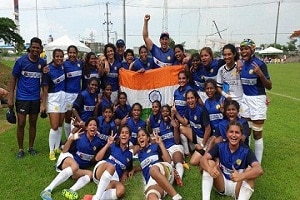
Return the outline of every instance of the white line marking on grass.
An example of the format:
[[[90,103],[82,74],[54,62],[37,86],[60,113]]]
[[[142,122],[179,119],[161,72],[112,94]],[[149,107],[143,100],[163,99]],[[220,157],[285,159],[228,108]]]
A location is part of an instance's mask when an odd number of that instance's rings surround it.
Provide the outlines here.
[[[279,96],[288,98],[294,100],[300,101],[300,99],[298,98],[292,97],[290,96],[277,93],[268,91],[268,93]]]

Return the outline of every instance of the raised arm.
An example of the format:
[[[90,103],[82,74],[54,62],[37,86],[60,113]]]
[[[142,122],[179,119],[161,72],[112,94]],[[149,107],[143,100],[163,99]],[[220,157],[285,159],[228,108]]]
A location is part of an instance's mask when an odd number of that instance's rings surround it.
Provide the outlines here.
[[[143,33],[142,31],[143,37],[143,39],[147,48],[150,51],[151,50],[153,46],[153,42],[152,41],[149,37],[148,28],[148,22],[150,19],[150,15],[148,14],[146,14],[144,18]]]

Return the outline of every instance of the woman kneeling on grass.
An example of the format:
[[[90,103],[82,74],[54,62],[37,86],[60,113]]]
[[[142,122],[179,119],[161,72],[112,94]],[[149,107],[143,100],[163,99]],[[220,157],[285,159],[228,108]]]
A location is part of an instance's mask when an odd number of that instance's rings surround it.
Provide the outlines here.
[[[239,200],[249,200],[252,194],[254,186],[254,182],[256,178],[263,174],[263,169],[250,148],[242,143],[242,125],[235,121],[229,123],[227,130],[227,141],[216,144],[215,146],[201,157],[200,164],[203,170],[202,185],[202,200],[209,200],[212,187],[214,185],[215,189],[222,195],[231,196]]]
[[[138,158],[140,162],[140,166],[136,167],[129,173],[129,177],[132,177],[135,172],[142,170],[145,186],[145,190],[144,192],[147,200],[151,199],[152,200],[159,199],[163,198],[168,193],[172,198],[172,200],[181,200],[182,198],[175,190],[172,185],[174,178],[173,168],[171,164],[171,158],[162,141],[161,137],[154,133],[154,139],[155,143],[151,144],[150,141],[150,134],[144,129],[139,129],[137,137],[138,143],[140,150],[138,154]],[[160,161],[163,160],[163,162]]]
[[[70,200],[74,200],[78,199],[78,194],[75,192],[80,189],[90,182],[92,175],[92,170],[85,170],[92,165],[92,161],[97,152],[102,148],[100,138],[96,136],[97,134],[97,130],[98,122],[96,118],[90,118],[86,123],[86,132],[80,132],[80,130],[74,134],[70,135],[64,146],[63,152],[61,153],[59,157],[56,165],[56,169],[59,173],[51,183],[42,191],[40,195],[43,200],[52,200],[51,193],[53,189],[67,180],[71,177],[78,180],[70,189],[64,189],[62,192],[63,196]]]
[[[83,199],[86,200],[100,200],[104,199],[115,200],[120,198],[124,196],[125,192],[125,187],[122,183],[127,179],[128,171],[132,170],[132,153],[129,149],[128,146],[131,135],[130,128],[126,125],[120,128],[120,133],[116,142],[114,142],[115,136],[113,130],[111,135],[108,139],[106,144],[98,153],[95,158],[96,161],[99,161],[94,168],[93,173],[93,178],[94,182],[98,185],[97,190],[95,195],[85,195]],[[102,159],[108,156],[108,158],[103,160]]]

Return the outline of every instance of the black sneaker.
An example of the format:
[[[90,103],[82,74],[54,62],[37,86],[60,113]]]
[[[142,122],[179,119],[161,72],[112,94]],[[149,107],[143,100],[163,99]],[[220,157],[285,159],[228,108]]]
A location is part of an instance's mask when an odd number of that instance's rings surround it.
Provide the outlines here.
[[[28,151],[29,154],[32,155],[32,156],[37,154],[37,151],[32,147],[30,147]]]
[[[20,150],[19,151],[17,155],[17,159],[22,159],[24,156],[25,155],[23,150],[22,149]]]

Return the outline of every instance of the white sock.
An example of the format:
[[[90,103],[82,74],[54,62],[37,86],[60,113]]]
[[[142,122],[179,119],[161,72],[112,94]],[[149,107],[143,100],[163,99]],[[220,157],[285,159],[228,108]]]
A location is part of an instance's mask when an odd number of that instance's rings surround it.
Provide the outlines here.
[[[263,142],[263,138],[261,138],[259,139],[254,141],[255,151],[255,155],[259,163],[261,163],[263,154],[263,149],[264,147]]]
[[[73,191],[76,191],[82,188],[90,182],[90,177],[87,175],[83,175],[85,176],[80,177],[76,182],[70,189]]]
[[[57,134],[56,135],[56,139],[54,149],[59,149],[60,147],[61,140],[62,134],[62,127],[58,127]]]
[[[249,200],[252,195],[253,191],[254,191],[247,182],[243,182],[241,187],[240,190],[238,200]]]
[[[105,170],[102,175],[98,184],[96,193],[93,197],[93,200],[96,199],[100,199],[102,196],[105,190],[109,184],[112,177],[112,176],[109,172]]]
[[[51,191],[57,186],[66,181],[69,177],[73,175],[72,168],[70,167],[68,167],[66,168],[59,173],[50,184],[49,186],[45,188],[45,190],[49,190]]]
[[[49,138],[49,146],[50,152],[53,151],[54,151],[55,144],[57,132],[57,130],[50,129]]]
[[[184,169],[182,163],[177,163],[175,166],[176,169],[181,179],[183,178]]]
[[[183,146],[184,150],[184,153],[187,154],[185,155],[190,154],[188,144],[188,140],[186,136],[182,134],[180,134],[181,142]]]
[[[67,140],[69,136],[71,131],[71,124],[70,123],[66,123],[65,121],[64,126],[65,136]]]
[[[178,193],[172,197],[172,200],[182,200],[181,194],[180,196]]]
[[[202,200],[210,200],[210,196],[213,185],[213,178],[208,172],[203,170],[202,181]]]
[[[117,200],[118,198],[117,199],[116,189],[109,189],[107,190],[103,193],[103,194],[101,198],[101,200]]]

